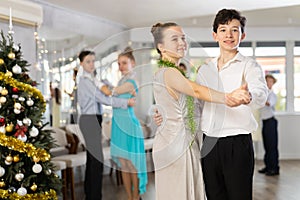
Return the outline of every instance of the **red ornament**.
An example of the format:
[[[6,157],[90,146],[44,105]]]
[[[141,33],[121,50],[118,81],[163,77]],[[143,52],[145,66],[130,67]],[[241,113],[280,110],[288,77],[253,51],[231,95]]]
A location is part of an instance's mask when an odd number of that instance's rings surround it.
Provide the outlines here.
[[[6,118],[2,117],[0,119],[0,126],[4,126],[5,124],[5,119]]]
[[[13,86],[12,90],[14,93],[18,93],[19,92],[18,88],[14,87]]]
[[[24,137],[26,132],[27,132],[28,128],[27,130],[27,126],[20,126],[17,124],[15,128],[17,130],[15,134],[13,135],[16,137],[20,136],[19,135],[23,137]]]

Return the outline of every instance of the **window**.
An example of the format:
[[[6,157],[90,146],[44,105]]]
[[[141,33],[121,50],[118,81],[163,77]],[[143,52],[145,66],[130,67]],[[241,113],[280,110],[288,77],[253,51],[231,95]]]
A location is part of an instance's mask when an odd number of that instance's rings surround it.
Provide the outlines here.
[[[295,111],[299,112],[300,110],[300,40],[299,42],[295,42],[294,53],[294,107]]]
[[[285,42],[257,42],[257,46],[255,50],[256,61],[260,64],[265,74],[271,74],[277,79],[277,83],[273,85],[273,89],[278,98],[277,101],[276,108],[275,106],[276,111],[285,111],[286,109],[286,57],[285,59],[286,51]]]
[[[285,78],[286,80],[285,73],[285,57],[260,57],[255,59],[257,60],[257,61],[261,66],[265,74],[272,74],[277,80],[278,81],[274,84],[273,89],[278,98],[277,101],[276,108],[275,106],[276,111],[285,111],[286,109],[286,87]]]
[[[115,51],[104,57],[100,58],[100,62],[95,63],[95,65],[97,73],[97,79],[100,80],[106,80],[113,84],[115,86],[116,86],[121,77],[121,73],[120,73],[117,61],[118,56],[119,52],[117,51]]]

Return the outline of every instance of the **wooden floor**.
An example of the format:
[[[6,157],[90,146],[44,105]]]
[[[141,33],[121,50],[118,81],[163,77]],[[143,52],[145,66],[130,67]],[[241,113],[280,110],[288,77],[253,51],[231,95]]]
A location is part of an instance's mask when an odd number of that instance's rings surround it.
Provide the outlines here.
[[[257,170],[263,167],[262,161],[256,161],[254,179],[254,187],[253,191],[254,195],[254,200],[300,200],[300,160],[285,160],[280,162],[280,175],[278,176],[269,177],[258,173]],[[103,200],[127,200],[125,191],[122,185],[117,186],[115,174],[114,173],[112,177],[108,175],[109,169],[105,169],[105,174],[103,178]],[[77,168],[76,171],[76,200],[84,200],[83,181],[83,174],[84,169]],[[143,200],[155,200],[154,173],[149,173],[149,182],[147,188],[147,192],[142,196]],[[68,200],[71,198],[69,196]]]

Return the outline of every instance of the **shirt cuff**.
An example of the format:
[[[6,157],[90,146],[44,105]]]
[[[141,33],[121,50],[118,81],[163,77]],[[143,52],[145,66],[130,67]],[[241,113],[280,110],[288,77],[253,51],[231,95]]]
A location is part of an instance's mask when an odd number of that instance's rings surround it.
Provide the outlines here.
[[[103,82],[96,80],[94,82],[97,88],[101,89],[103,85],[105,85]]]

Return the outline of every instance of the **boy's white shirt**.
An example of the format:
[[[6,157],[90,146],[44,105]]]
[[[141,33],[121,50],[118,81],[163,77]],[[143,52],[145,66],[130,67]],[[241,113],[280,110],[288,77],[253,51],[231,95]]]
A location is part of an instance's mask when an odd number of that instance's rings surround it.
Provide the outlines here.
[[[263,72],[261,68],[256,61],[251,58],[246,57],[239,53],[231,60],[226,63],[220,71],[218,71],[217,64],[218,58],[215,58],[207,64],[200,67],[196,81],[199,84],[204,85],[210,88],[228,93],[238,88],[247,81],[249,91],[252,96],[252,102],[248,105],[242,105],[232,108],[225,105],[207,102],[204,103],[203,111],[201,119],[201,130],[207,135],[213,137],[223,137],[241,134],[249,134],[257,129],[257,123],[252,113],[251,108],[256,109],[263,107],[266,101],[268,92]]]

